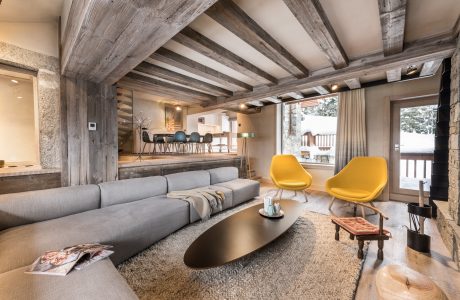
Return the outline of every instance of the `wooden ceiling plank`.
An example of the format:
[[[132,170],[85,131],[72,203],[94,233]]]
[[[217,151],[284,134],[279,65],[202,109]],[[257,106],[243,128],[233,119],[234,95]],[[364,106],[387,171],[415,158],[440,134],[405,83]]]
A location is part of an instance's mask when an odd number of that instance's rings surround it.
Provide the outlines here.
[[[348,79],[344,80],[344,81],[349,88],[350,89],[357,89],[361,88],[361,84],[359,78],[350,78],[352,79]]]
[[[280,84],[251,92],[241,93],[227,98],[218,104],[211,107],[213,109],[224,107],[229,104],[235,104],[244,103],[253,99],[260,99],[274,95],[281,95],[293,90],[302,90],[314,87],[320,85],[327,85],[345,80],[351,78],[359,78],[370,74],[374,74],[384,72],[389,69],[394,69],[398,68],[402,65],[416,65],[427,61],[449,57],[452,55],[456,48],[456,39],[437,41],[437,37],[421,43],[412,45],[408,47],[401,53],[386,57],[382,54],[376,54],[351,61],[347,67],[337,70],[330,68],[313,72],[310,77],[285,82]]]
[[[254,101],[250,101],[245,104],[247,104],[258,107],[263,107],[264,105],[261,101],[257,100],[252,100]]]
[[[277,83],[277,79],[273,76],[262,70],[233,53],[201,34],[189,27],[185,27],[180,33],[173,37],[173,40],[183,45],[232,69],[251,78],[256,77],[257,80],[268,81],[273,83]]]
[[[314,90],[321,95],[325,95],[330,93],[329,90],[322,86],[317,86],[312,88],[314,89]]]
[[[378,0],[382,36],[384,51],[384,55],[387,56],[399,53],[403,51],[404,41],[404,35],[406,14],[407,0]]]
[[[110,1],[78,0],[72,2],[62,45],[61,68],[61,74],[72,77],[77,76],[97,82],[115,83],[160,47],[218,0],[174,0],[164,1],[126,0]]]
[[[268,101],[276,104],[279,103],[280,103],[283,101],[276,97],[267,97],[260,100],[263,100]]]
[[[291,74],[299,78],[304,77],[308,75],[308,69],[304,66],[292,55],[243,11],[240,7],[230,0],[220,0],[205,12],[207,15],[226,28],[255,49]]]
[[[424,63],[419,76],[421,77],[426,76],[430,76],[435,75],[442,63],[443,59],[436,59],[438,60],[434,60],[427,62]]]
[[[402,68],[400,67],[398,68],[397,68],[389,70],[386,71],[387,81],[388,82],[394,82],[399,81],[401,80]]]
[[[162,79],[166,80],[193,88],[198,89],[206,93],[217,96],[230,96],[234,94],[231,91],[221,88],[185,75],[171,71],[167,69],[145,62],[143,62],[134,69],[136,71]]]
[[[215,70],[178,54],[165,48],[159,48],[155,53],[150,56],[151,58],[162,62],[186,71],[208,79],[223,85],[233,90],[242,88],[246,90],[252,90],[252,86]]]
[[[298,100],[299,99],[303,99],[304,97],[304,95],[302,93],[298,92],[287,92],[289,93],[285,93],[285,95],[290,96],[290,97]]]
[[[189,102],[194,103],[201,102],[216,103],[216,97],[203,93],[183,87],[168,83],[145,76],[138,74],[130,72],[123,78],[124,82],[136,83],[136,86],[139,88],[145,87],[145,91],[149,92],[153,90],[156,90],[164,94],[171,96],[176,96],[181,99],[185,99],[190,98]],[[127,87],[126,85],[120,84],[121,87]]]
[[[315,43],[326,55],[334,68],[339,69],[348,65],[348,58],[344,50],[337,37],[335,32],[326,15],[319,1],[317,0],[283,0],[284,2],[294,15],[305,30]]]

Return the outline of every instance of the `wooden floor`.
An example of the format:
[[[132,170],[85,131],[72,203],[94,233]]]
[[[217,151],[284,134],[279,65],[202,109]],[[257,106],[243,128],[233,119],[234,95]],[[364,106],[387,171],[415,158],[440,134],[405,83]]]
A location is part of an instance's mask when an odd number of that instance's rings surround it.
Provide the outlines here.
[[[425,227],[426,233],[431,236],[432,249],[431,254],[427,255],[414,251],[406,246],[406,230],[405,226],[409,224],[406,204],[399,202],[389,201],[391,202],[376,202],[375,205],[383,211],[390,219],[383,224],[391,232],[393,237],[389,241],[385,241],[384,250],[384,261],[377,261],[377,242],[371,242],[359,284],[356,299],[376,299],[375,276],[379,269],[388,264],[394,264],[407,266],[419,272],[428,276],[434,280],[450,299],[460,299],[460,273],[455,264],[450,257],[450,255],[441,238],[436,226],[435,220],[427,220]],[[326,193],[315,191],[309,191],[308,195],[309,202],[305,204],[307,210],[329,215],[332,213],[328,210],[328,205],[331,198]],[[353,208],[340,201],[336,201],[332,209],[334,214],[340,216],[352,216],[353,212]],[[273,186],[267,184],[263,184],[261,190],[261,196],[273,190]],[[377,216],[373,215],[366,218],[370,221],[378,225]],[[292,197],[295,195],[290,192],[285,192],[284,198]],[[296,199],[303,200],[303,196],[299,193]],[[341,234],[341,239],[345,236]],[[331,235],[331,239],[335,238]]]

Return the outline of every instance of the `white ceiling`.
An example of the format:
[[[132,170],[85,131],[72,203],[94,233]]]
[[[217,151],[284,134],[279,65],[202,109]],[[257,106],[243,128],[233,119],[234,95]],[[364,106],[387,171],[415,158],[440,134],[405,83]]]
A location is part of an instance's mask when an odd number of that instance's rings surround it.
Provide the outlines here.
[[[58,21],[58,19],[61,14],[64,0],[2,0],[0,7],[0,21],[7,22],[43,22]]]

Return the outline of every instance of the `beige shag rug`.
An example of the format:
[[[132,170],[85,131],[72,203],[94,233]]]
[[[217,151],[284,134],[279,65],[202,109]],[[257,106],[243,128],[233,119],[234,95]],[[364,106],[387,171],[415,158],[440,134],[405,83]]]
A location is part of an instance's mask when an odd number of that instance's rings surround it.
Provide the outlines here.
[[[140,299],[314,299],[353,299],[358,283],[363,261],[357,258],[357,242],[349,240],[348,235],[341,231],[341,241],[337,242],[334,238],[335,228],[328,216],[306,211],[286,233],[270,244],[256,252],[237,261],[224,266],[206,270],[193,270],[184,265],[183,256],[189,245],[204,231],[219,221],[230,215],[255,203],[250,203],[220,214],[205,222],[199,222],[188,226],[160,241],[138,255],[121,264],[118,268]],[[364,251],[367,253],[367,243]]]

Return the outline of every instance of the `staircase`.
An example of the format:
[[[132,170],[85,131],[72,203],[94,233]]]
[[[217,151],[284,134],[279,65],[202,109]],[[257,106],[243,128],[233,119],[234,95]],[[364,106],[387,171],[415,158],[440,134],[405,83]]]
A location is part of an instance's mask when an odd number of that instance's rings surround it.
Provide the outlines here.
[[[433,217],[436,217],[437,213],[433,200],[437,200],[448,201],[448,186],[449,182],[448,177],[448,167],[449,151],[448,147],[449,141],[450,102],[450,81],[451,59],[447,58],[443,62],[441,81],[438,105],[436,129],[435,134],[435,141],[434,158],[432,164],[432,170],[429,202],[433,207]]]
[[[118,146],[119,152],[124,153],[132,153],[133,137],[133,91],[129,90],[123,88],[117,87],[117,104],[118,126]]]

